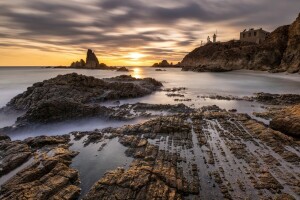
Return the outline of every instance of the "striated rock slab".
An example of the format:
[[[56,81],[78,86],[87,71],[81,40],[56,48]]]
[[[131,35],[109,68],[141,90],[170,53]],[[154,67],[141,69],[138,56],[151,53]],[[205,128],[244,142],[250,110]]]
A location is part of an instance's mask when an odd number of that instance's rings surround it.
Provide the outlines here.
[[[36,138],[37,139],[32,138],[27,141],[28,144],[35,144],[34,147],[42,146],[45,148],[39,149],[35,152],[35,161],[28,167],[20,171],[14,176],[1,186],[0,194],[0,198],[4,200],[19,199],[35,199],[39,200],[50,199],[63,199],[70,200],[77,199],[80,193],[79,182],[79,176],[77,171],[69,167],[71,163],[72,158],[77,155],[77,153],[69,150],[66,144],[66,140],[62,141],[63,136],[60,138],[56,137],[54,138],[50,137]],[[64,143],[62,144],[56,145],[59,143]],[[35,145],[37,144],[44,144],[42,145]]]
[[[271,129],[263,124],[251,119],[248,115],[228,112],[215,106],[208,106],[190,113],[180,115],[159,117],[140,124],[128,125],[118,128],[109,128],[100,131],[102,135],[97,138],[95,134],[96,141],[102,139],[103,135],[108,134],[112,137],[119,137],[120,143],[127,147],[126,154],[135,158],[128,170],[120,168],[106,173],[92,188],[84,199],[181,199],[189,198],[200,199],[241,199],[245,198],[252,199],[274,199],[278,198],[297,199],[299,192],[299,169],[300,159],[299,144],[292,138],[278,131]]]
[[[0,177],[5,174],[6,174],[13,170],[25,162],[33,155],[31,149],[28,145],[18,141],[11,141],[9,137],[7,136],[1,136],[0,143]]]

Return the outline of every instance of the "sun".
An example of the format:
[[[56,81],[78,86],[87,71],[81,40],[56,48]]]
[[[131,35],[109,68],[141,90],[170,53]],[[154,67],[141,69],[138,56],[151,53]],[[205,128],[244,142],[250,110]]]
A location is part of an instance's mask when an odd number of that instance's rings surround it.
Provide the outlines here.
[[[134,52],[132,52],[128,54],[128,58],[132,59],[133,60],[138,60],[143,57],[144,57],[146,56],[140,53]]]

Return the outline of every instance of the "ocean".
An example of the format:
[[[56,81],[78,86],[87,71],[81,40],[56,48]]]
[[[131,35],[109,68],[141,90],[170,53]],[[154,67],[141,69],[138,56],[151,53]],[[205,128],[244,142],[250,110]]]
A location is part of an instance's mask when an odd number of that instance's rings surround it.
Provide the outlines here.
[[[265,72],[249,71],[244,70],[221,73],[206,73],[184,72],[177,68],[169,68],[164,71],[155,71],[155,68],[147,67],[129,67],[130,72],[121,72],[106,70],[63,69],[59,69],[36,67],[0,67],[0,107],[4,107],[9,101],[12,98],[18,94],[23,92],[34,83],[55,77],[60,74],[64,74],[76,72],[76,73],[99,78],[106,78],[126,74],[139,78],[151,77],[163,83],[164,88],[185,87],[184,95],[186,99],[191,99],[191,101],[178,102],[171,98],[166,96],[166,92],[160,91],[144,97],[135,99],[121,100],[120,104],[141,102],[155,104],[172,104],[183,103],[189,106],[197,108],[208,105],[217,105],[222,108],[227,109],[236,109],[242,113],[247,113],[254,117],[252,113],[264,110],[259,103],[246,101],[207,99],[209,98],[200,98],[201,96],[216,95],[222,95],[226,96],[230,95],[239,97],[250,96],[257,92],[264,92],[281,94],[286,93],[300,94],[300,74],[287,74],[283,73],[273,74]],[[52,135],[65,134],[74,131],[84,131],[93,130],[97,128],[104,128],[110,126],[114,127],[123,125],[126,122],[118,121],[105,121],[98,119],[83,120],[60,123],[52,125],[47,125],[34,131],[30,131],[10,136],[14,139],[24,139],[31,136],[44,135]],[[0,128],[7,126],[13,125],[19,114],[6,115],[0,114]],[[131,121],[131,123],[137,123],[144,119]],[[110,106],[112,102],[106,102],[102,104]],[[266,121],[259,119],[267,123]]]

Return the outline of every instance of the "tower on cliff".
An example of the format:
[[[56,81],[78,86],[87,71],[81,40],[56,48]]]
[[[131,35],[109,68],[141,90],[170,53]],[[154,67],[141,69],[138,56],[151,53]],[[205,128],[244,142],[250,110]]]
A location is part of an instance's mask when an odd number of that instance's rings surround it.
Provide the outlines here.
[[[216,39],[217,37],[216,33],[214,33],[213,38],[213,43],[216,43]]]
[[[207,39],[207,43],[211,43],[210,37],[208,35]]]

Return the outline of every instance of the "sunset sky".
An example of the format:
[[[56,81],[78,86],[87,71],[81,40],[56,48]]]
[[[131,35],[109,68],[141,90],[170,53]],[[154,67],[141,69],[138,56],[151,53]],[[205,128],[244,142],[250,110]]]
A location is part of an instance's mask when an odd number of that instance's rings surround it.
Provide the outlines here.
[[[164,59],[175,63],[181,60],[185,54],[200,45],[201,40],[206,41],[207,35],[212,35],[217,29],[218,35],[218,41],[225,41],[239,37],[239,32],[247,28],[262,28],[271,31],[279,25],[290,24],[297,16],[300,11],[300,0],[1,0],[0,5],[0,66],[45,66],[68,65],[73,61],[85,58],[86,49],[90,48],[94,50],[100,61],[110,65],[124,65],[147,66]]]

